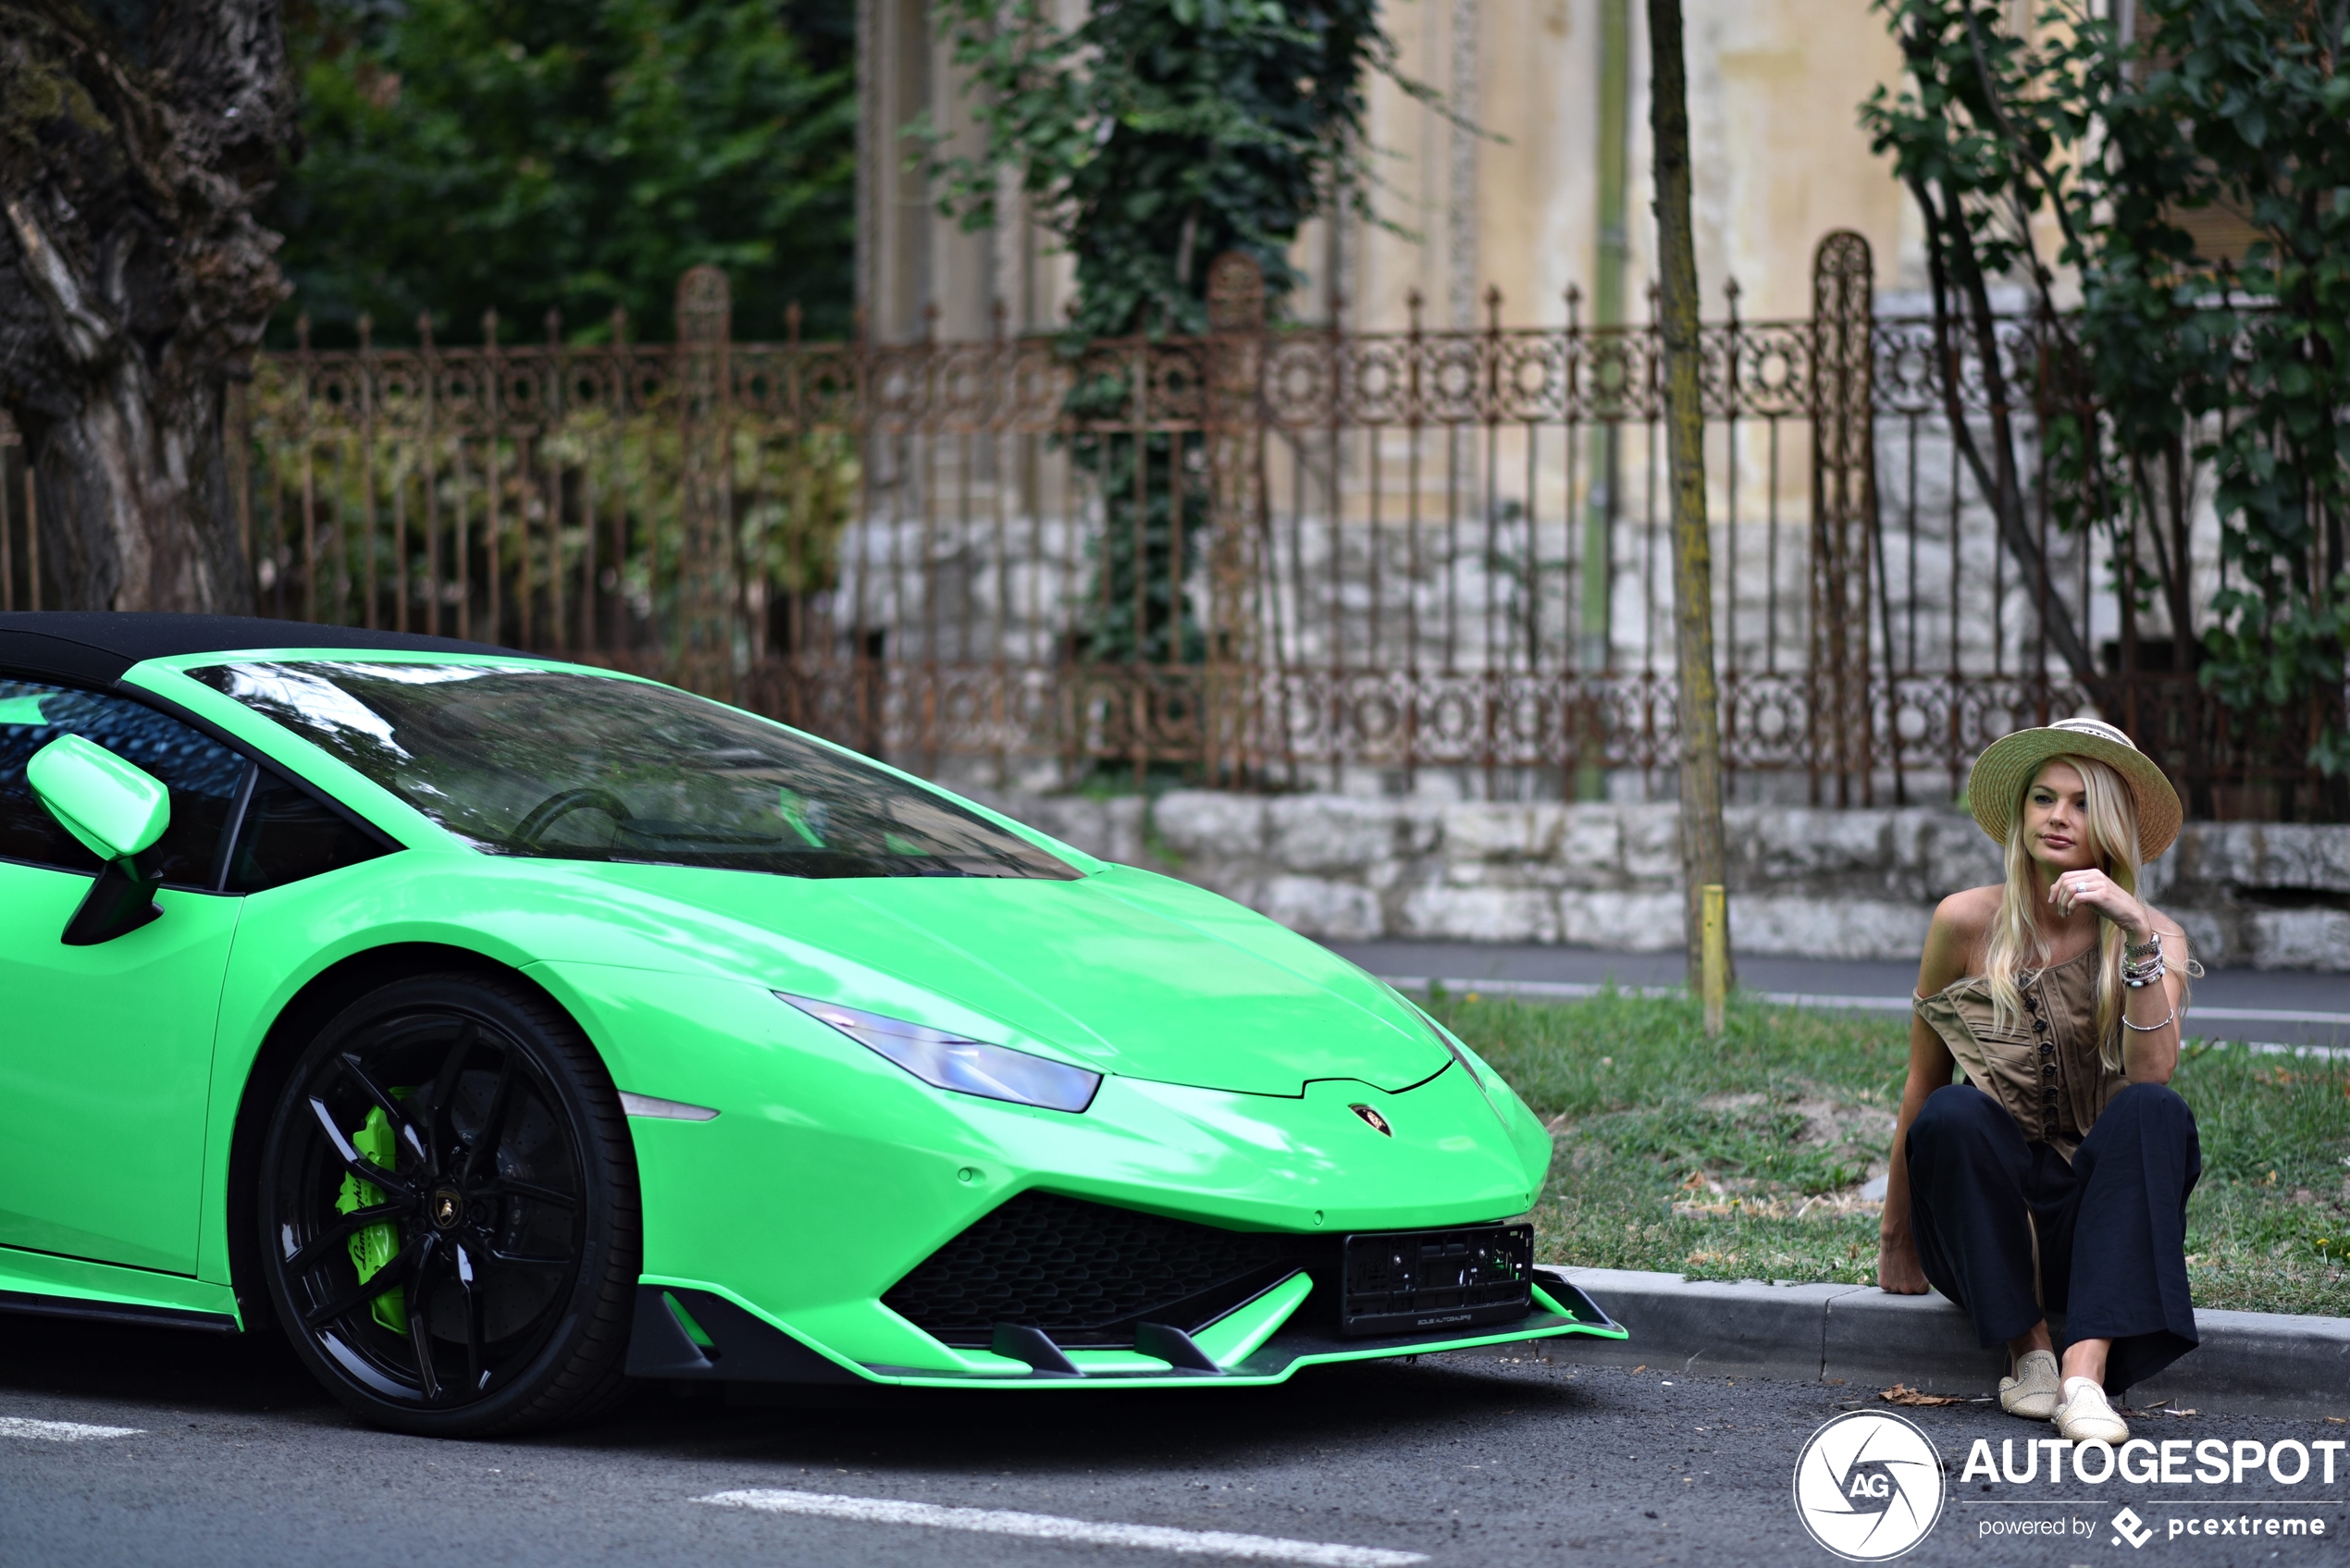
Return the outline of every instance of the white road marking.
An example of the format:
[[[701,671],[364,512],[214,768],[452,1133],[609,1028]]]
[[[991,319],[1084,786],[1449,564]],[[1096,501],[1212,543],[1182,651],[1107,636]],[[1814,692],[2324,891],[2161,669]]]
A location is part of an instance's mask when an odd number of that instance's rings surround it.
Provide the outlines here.
[[[143,1434],[142,1429],[6,1416],[0,1416],[0,1437],[64,1442],[75,1442],[119,1438]]]
[[[1023,1512],[943,1506],[892,1500],[783,1490],[730,1490],[694,1500],[707,1504],[875,1523],[901,1524],[1078,1543],[1151,1549],[1181,1553],[1309,1564],[1316,1568],[1404,1568],[1428,1560],[1421,1553],[1217,1531],[1200,1531],[1128,1524],[1106,1524]]]

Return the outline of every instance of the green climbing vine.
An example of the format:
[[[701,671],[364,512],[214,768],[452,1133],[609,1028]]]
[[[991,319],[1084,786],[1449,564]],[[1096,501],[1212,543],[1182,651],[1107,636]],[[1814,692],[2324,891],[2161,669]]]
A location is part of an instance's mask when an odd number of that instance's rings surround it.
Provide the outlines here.
[[[1238,251],[1257,262],[1274,308],[1302,281],[1289,251],[1308,218],[1339,206],[1371,216],[1363,125],[1368,79],[1384,73],[1422,102],[1438,103],[1431,91],[1401,76],[1373,0],[1097,0],[1075,27],[1058,26],[1048,0],[942,0],[937,16],[957,64],[969,72],[979,149],[936,161],[948,209],[973,229],[996,225],[1007,173],[1027,211],[1075,260],[1076,302],[1063,339],[1071,352],[1104,340],[1198,335],[1206,329],[1206,277],[1215,256]],[[1204,454],[1198,436],[1080,434],[1071,440],[1071,458],[1092,475],[1105,508],[1084,650],[1094,660],[1196,664],[1206,641],[1180,587],[1194,573],[1207,522]],[[1069,401],[1079,419],[1115,420],[1132,392],[1126,370],[1112,367],[1082,377]]]

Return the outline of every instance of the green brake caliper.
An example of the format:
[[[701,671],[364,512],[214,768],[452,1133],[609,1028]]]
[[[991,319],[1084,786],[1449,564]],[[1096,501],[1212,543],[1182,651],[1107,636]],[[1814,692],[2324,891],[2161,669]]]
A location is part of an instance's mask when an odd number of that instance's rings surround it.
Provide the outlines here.
[[[367,1226],[349,1239],[348,1247],[359,1281],[364,1284],[389,1264],[398,1252],[398,1232],[390,1222],[381,1221]],[[362,1128],[352,1136],[354,1148],[372,1164],[388,1171],[394,1168],[396,1136],[381,1106],[371,1108]],[[378,1324],[396,1334],[408,1332],[404,1286],[377,1296],[372,1303],[372,1315]],[[384,1202],[384,1194],[374,1185],[346,1172],[336,1204],[338,1212],[346,1214]]]

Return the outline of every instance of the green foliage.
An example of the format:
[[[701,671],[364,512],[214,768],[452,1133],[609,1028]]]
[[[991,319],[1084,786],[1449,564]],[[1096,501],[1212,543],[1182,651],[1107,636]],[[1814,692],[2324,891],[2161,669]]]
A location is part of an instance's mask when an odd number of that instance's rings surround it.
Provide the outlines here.
[[[1383,71],[1427,102],[1428,90],[1394,75],[1394,47],[1378,24],[1376,0],[1094,0],[1082,24],[1063,30],[1049,0],[941,0],[936,12],[958,65],[968,69],[982,147],[939,162],[946,206],[973,229],[995,225],[1005,172],[1015,178],[1033,216],[1074,256],[1078,299],[1065,340],[1071,352],[1094,340],[1205,333],[1206,273],[1216,256],[1235,250],[1256,260],[1275,306],[1301,281],[1287,254],[1305,219],[1342,200],[1368,214],[1361,144],[1367,76]],[[1073,441],[1072,457],[1095,477],[1105,512],[1084,635],[1089,659],[1196,664],[1207,643],[1181,590],[1196,570],[1207,521],[1204,446],[1197,434],[1096,435]],[[1082,377],[1068,401],[1077,419],[1116,421],[1133,388],[1123,367]]]
[[[496,641],[526,642],[515,586],[529,584],[538,627],[550,627],[560,603],[566,626],[577,624],[587,563],[633,622],[662,625],[686,637],[706,629],[712,609],[694,562],[729,557],[768,587],[769,646],[796,651],[813,598],[835,588],[861,472],[854,439],[845,432],[819,429],[779,438],[739,428],[726,433],[724,447],[691,451],[674,412],[575,407],[533,438],[480,438],[458,451],[391,432],[341,442],[324,457],[300,411],[302,389],[278,362],[265,364],[249,394],[257,417],[251,453],[256,551],[266,586],[292,583],[282,608],[297,615],[355,625],[369,620],[368,586],[376,586],[377,624],[397,623],[397,584],[408,584],[407,625],[426,629],[438,598],[441,630],[454,631],[458,606],[444,590],[461,579],[471,586],[472,634]],[[696,466],[725,473],[732,533],[701,538],[686,505]],[[305,496],[316,522],[317,581],[302,586]],[[505,588],[501,623],[488,623],[486,586],[494,575]],[[549,509],[550,494],[569,503]]]
[[[1072,454],[1080,466],[1094,475],[1107,503],[1107,525],[1095,543],[1095,581],[1081,621],[1084,657],[1094,661],[1196,664],[1205,661],[1206,641],[1193,603],[1180,590],[1196,571],[1209,518],[1205,480],[1205,443],[1195,432],[1122,435],[1086,432],[1071,438]]]
[[[2269,751],[2350,777],[2350,735],[2342,708],[2350,604],[2344,543],[2350,510],[2350,78],[2338,73],[2350,12],[2344,0],[2143,0],[2144,36],[2126,47],[2114,26],[2073,0],[2047,8],[2032,42],[2007,31],[2007,6],[1973,0],[1874,0],[1900,41],[1908,81],[1864,105],[1861,117],[1911,189],[1927,223],[1937,311],[1979,332],[1988,324],[1987,279],[2023,277],[2049,302],[2053,267],[2034,248],[2030,220],[2051,214],[2064,235],[2056,261],[2077,273],[2083,305],[2068,318],[2045,311],[2035,395],[2045,423],[2048,476],[2060,522],[2111,530],[2127,592],[2141,610],[2158,593],[2176,629],[2208,621],[2198,647],[2182,645],[2206,685]],[[2186,554],[2197,463],[2212,472],[2229,583],[2197,616]],[[2241,263],[2200,253],[2183,218],[2214,206],[2242,215],[2259,236]]]
[[[1936,257],[1957,273],[1945,287],[1969,290],[1976,279],[2020,275],[2045,286],[2047,277],[2026,227],[2032,217],[2054,208],[2069,221],[2079,198],[2077,173],[2067,160],[2088,129],[2115,67],[2110,23],[2085,14],[2050,42],[2036,45],[2006,31],[2003,6],[1956,0],[1874,0],[1894,28],[1909,80],[1898,93],[1880,86],[1862,108],[1863,122],[1875,137],[1874,151],[1894,153],[1897,175],[1918,195],[1922,211],[1940,242]]]
[[[1367,185],[1359,154],[1367,74],[1393,74],[1394,47],[1379,26],[1374,0],[1096,0],[1077,28],[1060,29],[1049,0],[941,0],[939,14],[958,64],[970,69],[983,149],[943,163],[952,207],[974,228],[996,222],[999,171],[1012,170],[1035,216],[1075,256],[1079,302],[1070,330],[1082,339],[1204,331],[1206,265],[1218,253],[1237,249],[1258,261],[1276,302],[1299,281],[1286,253],[1301,225],[1341,192],[1359,203]]]
[[[2217,468],[2219,511],[2233,524],[2222,541],[2233,580],[2213,603],[2219,623],[2205,638],[2205,682],[2234,709],[2299,722],[2311,761],[2337,775],[2350,774],[2350,741],[2340,708],[2345,646],[2350,646],[2350,574],[2344,574],[2344,533],[2350,510],[2350,76],[2338,74],[2350,7],[2296,0],[2155,0],[2148,56],[2162,63],[2116,105],[2118,117],[2171,133],[2159,154],[2165,170],[2179,169],[2182,203],[2225,202],[2246,216],[2259,235],[2234,278],[2187,257],[2180,270],[2218,299],[2208,336],[2233,350],[2232,416],[2223,434],[2201,451]]]
[[[485,309],[501,310],[507,338],[540,336],[544,311],[558,308],[575,340],[601,339],[612,309],[625,306],[641,335],[666,336],[677,276],[694,264],[715,263],[732,275],[737,337],[781,337],[789,301],[802,302],[810,335],[846,335],[852,284],[855,102],[844,4],[832,0],[792,18],[768,0],[316,0],[290,17],[291,42],[304,96],[305,157],[279,192],[273,223],[288,236],[282,259],[298,290],[285,315],[305,309],[331,340],[345,340],[360,313],[372,313],[379,335],[407,337],[420,310],[432,310],[439,331],[472,340]]]

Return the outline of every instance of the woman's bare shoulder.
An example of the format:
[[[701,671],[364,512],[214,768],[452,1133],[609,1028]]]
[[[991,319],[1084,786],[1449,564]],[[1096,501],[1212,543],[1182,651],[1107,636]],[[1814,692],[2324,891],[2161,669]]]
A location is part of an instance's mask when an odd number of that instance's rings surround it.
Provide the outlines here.
[[[1981,951],[1998,908],[2002,889],[1994,885],[1963,890],[1945,897],[1936,907],[1922,952],[1918,994],[1928,995],[1975,969],[1974,957]]]
[[[1988,931],[1998,912],[2004,890],[1998,883],[1962,890],[1947,896],[1937,905],[1933,920],[1937,933],[1970,939],[1979,937]]]

